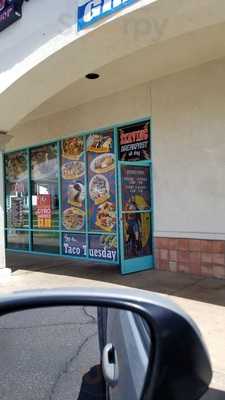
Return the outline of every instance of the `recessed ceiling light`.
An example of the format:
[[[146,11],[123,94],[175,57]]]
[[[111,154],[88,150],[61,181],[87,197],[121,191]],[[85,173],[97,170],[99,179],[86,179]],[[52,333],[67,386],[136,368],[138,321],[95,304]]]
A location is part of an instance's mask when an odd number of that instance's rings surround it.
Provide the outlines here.
[[[101,76],[99,74],[95,73],[90,73],[86,75],[86,78],[92,80],[97,79]]]

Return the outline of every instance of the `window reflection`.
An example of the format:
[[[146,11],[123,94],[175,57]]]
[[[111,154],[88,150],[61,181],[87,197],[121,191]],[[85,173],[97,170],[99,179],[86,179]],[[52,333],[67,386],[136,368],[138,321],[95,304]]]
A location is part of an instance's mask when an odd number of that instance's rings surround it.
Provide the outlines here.
[[[32,233],[32,250],[36,252],[51,253],[58,254],[59,252],[59,234],[56,232],[52,232],[38,231]]]
[[[6,211],[7,227],[20,228],[25,228],[29,226],[29,207],[28,184],[28,166],[27,151],[21,151],[10,154],[5,157],[5,163],[6,187],[5,185],[6,193]]]
[[[32,214],[33,228],[46,229],[54,229],[59,227],[59,210],[58,187],[57,145],[54,142],[54,144],[47,145],[36,148],[31,151],[31,168],[32,190]]]
[[[7,238],[7,248],[15,250],[22,250],[26,251],[29,250],[29,236],[28,231],[22,231],[14,229],[11,229],[7,231],[6,240]]]

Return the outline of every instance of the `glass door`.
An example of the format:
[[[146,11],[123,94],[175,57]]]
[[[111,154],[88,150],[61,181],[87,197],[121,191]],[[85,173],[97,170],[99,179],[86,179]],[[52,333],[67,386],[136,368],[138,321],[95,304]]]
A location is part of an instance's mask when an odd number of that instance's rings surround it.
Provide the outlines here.
[[[120,208],[119,206],[120,228],[121,260],[121,273],[125,274],[149,269],[153,267],[152,245],[152,210],[151,187],[151,161],[120,161],[119,166]]]

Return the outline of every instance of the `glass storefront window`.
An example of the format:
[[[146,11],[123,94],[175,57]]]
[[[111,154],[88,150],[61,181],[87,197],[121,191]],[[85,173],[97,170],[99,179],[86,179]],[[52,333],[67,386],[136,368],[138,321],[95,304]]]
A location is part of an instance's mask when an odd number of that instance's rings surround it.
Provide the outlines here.
[[[128,165],[122,165],[121,170],[121,184],[123,189],[122,200],[122,207],[123,211],[131,210],[146,210],[151,208],[150,178],[150,168],[146,166]]]
[[[59,209],[58,186],[58,173],[57,144],[53,142],[53,144],[46,145],[32,149],[31,152],[31,180],[32,202],[32,220],[33,228],[46,229],[57,229],[59,226]]]
[[[124,259],[130,259],[140,257],[144,257],[152,254],[151,243],[152,228],[151,227],[151,202],[150,179],[150,172],[151,170],[150,166],[136,165],[133,163],[124,163],[121,167],[121,184],[123,189],[122,194],[123,231],[124,243]]]
[[[152,265],[152,239],[151,158],[151,122],[146,120],[117,127],[88,133],[10,153],[5,155],[6,230],[6,242],[9,249],[23,250],[99,261],[120,264],[122,273],[132,272]],[[141,257],[140,263],[135,258]]]
[[[7,228],[28,228],[29,224],[29,206],[28,183],[28,162],[27,151],[20,151],[5,156],[5,175],[6,207],[6,224]]]
[[[57,232],[41,231],[35,231],[33,232],[32,233],[32,250],[35,252],[39,252],[59,254],[59,235]]]
[[[14,229],[10,229],[6,232],[6,236],[7,248],[9,249],[27,251],[29,250],[29,233],[26,231],[22,231]]]

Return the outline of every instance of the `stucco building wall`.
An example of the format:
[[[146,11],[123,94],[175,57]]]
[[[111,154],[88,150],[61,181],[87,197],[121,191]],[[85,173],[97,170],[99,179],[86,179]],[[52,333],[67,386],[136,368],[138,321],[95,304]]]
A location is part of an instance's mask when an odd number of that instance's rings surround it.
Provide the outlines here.
[[[225,59],[213,62],[154,81],[72,109],[21,125],[10,132],[14,137],[10,144],[10,149],[31,145],[48,139],[61,137],[79,132],[137,119],[148,116],[152,117],[153,184],[154,192],[154,235],[160,239],[156,242],[157,250],[156,255],[158,265],[165,269],[186,271],[193,251],[189,242],[182,245],[177,242],[176,248],[170,249],[170,238],[196,239],[199,246],[195,247],[195,262],[198,258],[198,273],[203,273],[207,264],[209,274],[216,270],[218,275],[225,275],[225,135]],[[176,255],[170,261],[170,250],[177,251]],[[165,242],[160,241],[163,237]]]

